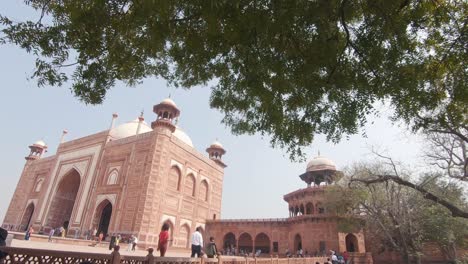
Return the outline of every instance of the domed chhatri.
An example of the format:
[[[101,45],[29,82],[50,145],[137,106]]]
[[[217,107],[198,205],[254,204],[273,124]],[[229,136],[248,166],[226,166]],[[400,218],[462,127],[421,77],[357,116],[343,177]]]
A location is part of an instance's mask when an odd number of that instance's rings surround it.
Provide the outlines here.
[[[37,141],[32,145],[34,145],[42,147],[47,147],[45,142],[43,140],[39,140]]]
[[[337,171],[335,163],[331,160],[322,156],[318,156],[309,161],[306,168],[306,172],[299,177],[310,186],[314,183],[314,185],[318,186],[322,183],[330,184],[335,181],[336,181],[338,177],[341,173]]]
[[[40,158],[44,152],[46,152],[47,147],[46,143],[42,140],[38,140],[28,147],[31,149],[29,154],[25,159],[29,161],[31,160],[35,160]]]
[[[176,124],[175,126],[174,121],[175,120],[179,117],[180,113],[180,111],[175,103],[172,99],[168,98],[167,98],[162,101],[162,102],[158,104],[153,106],[153,112],[157,114],[157,120],[153,122],[152,122],[151,126],[153,129],[158,126],[168,127],[171,131],[171,132],[175,132],[176,128]]]
[[[332,170],[336,170],[336,166],[334,162],[331,160],[325,157],[319,156],[315,157],[315,158],[308,162],[306,171],[314,171],[327,170],[325,169]]]
[[[222,161],[222,157],[226,152],[221,143],[217,140],[215,140],[206,150],[208,153],[210,158],[219,164],[224,167],[226,167],[226,164]]]

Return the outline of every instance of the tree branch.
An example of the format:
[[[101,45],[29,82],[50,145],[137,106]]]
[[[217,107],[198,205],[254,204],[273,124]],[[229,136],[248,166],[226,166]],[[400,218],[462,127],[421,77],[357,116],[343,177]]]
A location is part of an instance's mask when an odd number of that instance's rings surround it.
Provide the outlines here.
[[[351,179],[350,184],[353,182],[358,182],[363,183],[367,186],[377,183],[381,183],[385,182],[392,181],[396,183],[413,189],[418,191],[422,194],[424,198],[432,201],[445,207],[451,212],[452,216],[457,217],[468,218],[468,213],[457,206],[446,200],[432,193],[420,186],[414,184],[397,176],[391,175],[374,175],[377,177],[373,179],[359,179],[357,178]]]

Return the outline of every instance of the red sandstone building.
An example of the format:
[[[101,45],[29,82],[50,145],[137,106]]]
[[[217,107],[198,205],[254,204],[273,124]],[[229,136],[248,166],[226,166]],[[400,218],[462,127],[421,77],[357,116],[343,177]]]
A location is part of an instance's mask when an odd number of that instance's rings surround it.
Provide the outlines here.
[[[256,219],[234,220],[207,220],[206,226],[207,234],[216,238],[216,244],[222,245],[227,252],[233,249],[237,252],[243,252],[247,253],[258,252],[276,255],[284,255],[287,251],[294,255],[301,249],[303,255],[322,255],[329,254],[329,250],[365,253],[365,242],[363,233],[339,233],[337,218],[326,211],[324,207],[324,199],[325,189],[337,179],[340,174],[331,160],[319,156],[313,159],[308,163],[306,172],[299,177],[308,184],[306,188],[297,190],[285,195],[284,199],[289,205],[289,217],[282,219]]]
[[[110,129],[74,140],[61,143],[58,147],[56,154],[45,158],[40,158],[47,148],[43,141],[39,141],[30,146],[31,152],[26,158],[26,163],[5,217],[2,227],[12,230],[25,230],[32,225],[34,229],[47,233],[51,228],[66,227],[68,237],[82,237],[89,230],[95,228],[106,234],[136,234],[141,244],[152,245],[156,243],[162,224],[167,221],[171,226],[172,247],[188,248],[190,242],[189,237],[197,226],[205,227],[206,219],[214,219],[220,216],[224,169],[226,165],[222,162],[221,157],[225,152],[220,143],[214,142],[207,150],[208,156],[195,150],[190,139],[176,124],[180,111],[171,99],[165,99],[153,109],[157,116],[156,120],[149,127],[142,118],[113,127],[117,116],[114,113]]]
[[[56,154],[45,158],[40,157],[48,147],[42,140],[30,146],[31,152],[26,158],[26,163],[3,223],[4,228],[23,231],[31,226],[46,233],[52,228],[64,226],[68,237],[81,237],[94,228],[106,234],[137,234],[141,245],[153,245],[157,243],[158,234],[163,223],[169,222],[172,241],[171,247],[190,248],[189,236],[199,225],[204,231],[205,237],[214,236],[220,248],[235,248],[236,252],[252,253],[259,250],[263,253],[283,255],[287,250],[293,254],[300,250],[311,255],[326,253],[330,250],[358,252],[366,252],[363,233],[346,234],[338,232],[336,217],[327,213],[324,207],[324,190],[337,179],[340,174],[332,161],[322,157],[318,157],[309,162],[305,173],[299,176],[308,186],[283,196],[289,207],[289,217],[282,219],[234,220],[217,220],[220,215],[224,171],[225,165],[221,159],[225,152],[220,142],[215,142],[207,148],[208,155],[200,153],[194,148],[190,139],[176,124],[180,111],[171,99],[165,99],[153,109],[158,118],[148,126],[142,117],[118,126],[114,126],[117,117],[114,113],[110,129],[71,141],[60,143]]]

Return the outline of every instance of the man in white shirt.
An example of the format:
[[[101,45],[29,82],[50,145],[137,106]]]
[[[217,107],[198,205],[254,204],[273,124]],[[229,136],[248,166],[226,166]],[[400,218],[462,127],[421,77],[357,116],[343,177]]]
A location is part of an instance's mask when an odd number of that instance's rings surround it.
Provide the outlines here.
[[[194,258],[196,253],[197,257],[202,257],[201,252],[201,251],[203,244],[203,238],[200,232],[200,227],[197,227],[195,232],[192,234],[191,241],[191,248],[192,250],[191,257]]]

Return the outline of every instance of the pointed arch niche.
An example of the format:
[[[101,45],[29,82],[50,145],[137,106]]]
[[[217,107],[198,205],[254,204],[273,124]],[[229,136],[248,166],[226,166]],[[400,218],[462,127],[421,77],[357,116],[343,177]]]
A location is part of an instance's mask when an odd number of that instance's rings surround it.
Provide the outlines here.
[[[80,184],[81,181],[79,172],[73,168],[68,173],[64,175],[59,183],[49,208],[46,225],[52,228],[63,227],[67,229],[71,218]]]

